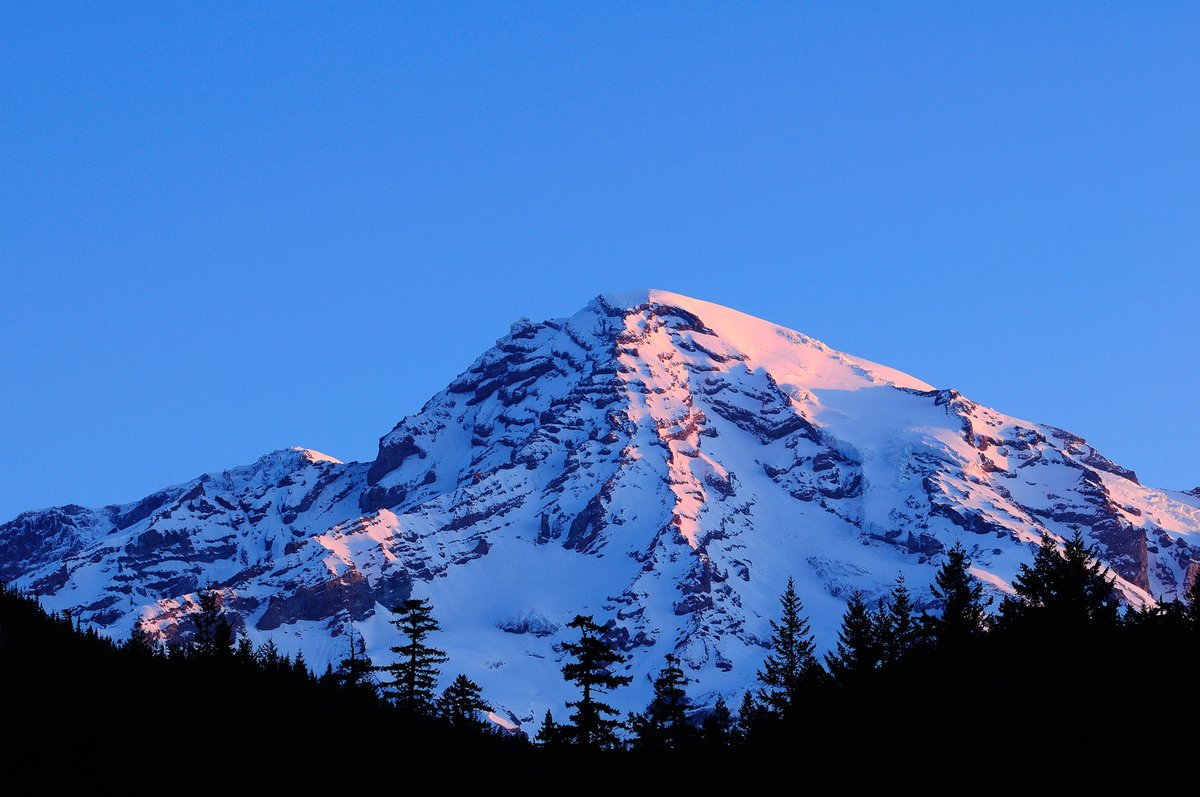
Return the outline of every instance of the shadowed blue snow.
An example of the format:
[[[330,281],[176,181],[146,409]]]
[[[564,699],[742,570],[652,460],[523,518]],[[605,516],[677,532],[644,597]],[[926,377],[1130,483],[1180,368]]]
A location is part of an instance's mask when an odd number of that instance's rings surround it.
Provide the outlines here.
[[[1186,488],[1200,483],[1195,416],[1200,237],[1199,8],[1182,4],[965,7],[960,5],[632,7],[372,5],[324,9],[296,4],[196,7],[124,4],[117,8],[8,3],[0,36],[0,519],[46,504],[119,502],[298,443],[346,460],[373,457],[376,439],[450,381],[517,318],[567,316],[600,292],[656,286],[746,311],[1014,415],[1071,429],[1152,484]]]

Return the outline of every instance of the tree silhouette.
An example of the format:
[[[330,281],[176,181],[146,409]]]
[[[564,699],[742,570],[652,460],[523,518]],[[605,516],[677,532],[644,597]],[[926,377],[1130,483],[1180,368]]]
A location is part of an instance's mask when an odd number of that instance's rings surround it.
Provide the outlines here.
[[[1032,564],[1022,564],[1018,576],[1012,581],[1016,596],[1006,598],[1001,604],[1001,614],[1008,627],[1019,624],[1046,629],[1082,628],[1099,626],[1112,627],[1117,623],[1119,605],[1113,590],[1115,579],[1098,559],[1094,550],[1084,542],[1080,532],[1076,530],[1072,538],[1063,545],[1061,552],[1052,538],[1044,533]]]
[[[443,692],[439,700],[439,713],[455,727],[465,728],[470,727],[479,728],[481,725],[475,713],[492,711],[491,707],[482,697],[481,687],[464,674],[459,674]]]
[[[701,727],[701,738],[706,747],[717,749],[727,747],[732,743],[734,731],[734,723],[732,715],[723,696],[718,697],[710,713],[704,720]]]
[[[563,729],[582,748],[590,750],[615,747],[617,743],[615,731],[622,724],[611,717],[618,714],[615,708],[597,699],[596,695],[606,693],[631,682],[631,677],[612,673],[610,667],[625,662],[625,657],[617,652],[604,637],[604,628],[594,623],[592,615],[577,615],[566,627],[576,629],[580,632],[579,642],[562,642],[562,648],[573,660],[564,665],[562,671],[565,679],[580,688],[581,698],[566,705],[576,710],[570,716],[571,724]]]
[[[348,634],[349,646],[348,655],[342,659],[334,675],[336,683],[343,688],[352,691],[374,691],[374,686],[371,679],[371,674],[375,669],[369,656],[367,655],[365,641],[361,634],[356,637],[351,625]]]
[[[278,669],[281,663],[281,656],[277,646],[271,637],[267,641],[259,645],[255,652],[255,659],[262,668],[273,670]]]
[[[913,603],[903,575],[899,575],[887,600],[878,614],[881,661],[886,665],[893,665],[905,657],[919,642],[920,629]]]
[[[687,713],[692,706],[685,689],[687,680],[676,656],[667,653],[664,667],[656,677],[653,684],[653,696],[643,713],[630,714],[630,726],[635,736],[635,746],[642,750],[682,749],[695,740],[695,729],[688,720]]]
[[[733,731],[735,742],[743,742],[750,738],[761,724],[765,710],[755,699],[754,694],[748,689],[743,695],[737,715]]]
[[[866,604],[861,591],[856,590],[851,595],[843,618],[836,650],[825,657],[829,670],[837,683],[844,684],[854,681],[875,670],[880,657],[880,645],[878,635],[878,619]]]
[[[798,704],[805,687],[813,684],[819,677],[821,668],[815,657],[815,646],[807,618],[803,614],[802,604],[796,593],[793,579],[789,578],[785,592],[781,597],[781,616],[778,622],[772,620],[770,624],[772,629],[771,651],[764,660],[762,669],[757,674],[763,688],[759,690],[759,699],[765,708],[780,718],[787,718]]]
[[[1193,625],[1193,629],[1200,635],[1200,571],[1193,578],[1187,594],[1188,600],[1188,615]]]
[[[306,679],[311,677],[311,673],[303,654],[302,650],[298,650],[295,657],[292,662],[292,669],[297,678]]]
[[[199,654],[209,656],[227,656],[233,653],[234,639],[233,630],[225,616],[221,601],[221,593],[213,587],[200,590],[197,594],[197,610],[191,616],[195,631],[192,648]]]
[[[946,558],[935,575],[935,583],[929,588],[934,597],[942,603],[941,614],[929,620],[930,633],[943,645],[956,646],[967,640],[978,636],[985,630],[987,622],[986,606],[990,603],[990,599],[985,603],[982,597],[982,584],[969,573],[971,562],[961,542],[957,541],[947,552]]]
[[[147,629],[143,618],[139,618],[133,625],[130,635],[126,641],[126,647],[130,650],[142,653],[150,653],[154,652],[157,646],[156,641],[152,635]]]
[[[547,709],[540,727],[535,737],[536,741],[545,747],[550,748],[559,745],[563,740],[563,730],[555,721],[550,710]]]
[[[395,617],[390,623],[399,629],[405,644],[391,647],[390,651],[398,656],[395,663],[377,669],[389,672],[392,679],[383,686],[385,696],[394,699],[399,707],[412,712],[429,714],[432,710],[435,688],[439,673],[438,665],[449,660],[444,652],[425,643],[429,634],[440,630],[440,624],[432,617],[432,605],[424,599],[410,599],[391,610]]]
[[[240,663],[247,664],[255,662],[254,647],[250,638],[243,627],[238,636],[234,654]]]

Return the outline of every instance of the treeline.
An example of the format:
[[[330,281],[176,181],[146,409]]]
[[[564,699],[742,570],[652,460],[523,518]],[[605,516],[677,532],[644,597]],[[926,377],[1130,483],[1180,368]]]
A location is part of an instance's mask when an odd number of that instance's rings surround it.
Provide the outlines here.
[[[646,708],[619,721],[614,709],[596,697],[629,683],[611,668],[623,662],[591,617],[577,617],[570,627],[580,630],[581,641],[562,645],[572,658],[562,671],[581,691],[568,722],[559,726],[548,711],[536,739],[546,747],[625,750],[644,760],[661,762],[664,755],[702,759],[706,765],[736,769],[751,761],[810,751],[818,768],[853,755],[856,748],[876,762],[889,759],[911,761],[934,754],[970,768],[984,754],[1051,743],[1055,750],[1094,746],[1108,735],[1166,734],[1183,727],[1190,739],[1200,704],[1192,678],[1200,659],[1200,578],[1192,583],[1188,602],[1167,601],[1150,608],[1121,611],[1111,575],[1078,533],[1060,546],[1047,535],[994,614],[961,543],[949,548],[928,590],[937,611],[922,612],[902,576],[886,596],[871,606],[860,591],[849,596],[835,648],[821,658],[793,582],[789,580],[754,689],[744,693],[735,712],[721,698],[707,710],[696,710],[687,694],[685,675],[674,655],[667,655]],[[907,771],[892,768],[888,778]]]
[[[760,688],[746,696],[737,719],[744,741],[737,762],[757,769],[802,750],[826,774],[857,783],[1000,791],[1002,787],[1023,790],[1036,781],[1071,782],[1075,790],[1103,781],[1110,788],[1141,774],[1144,766],[1162,767],[1164,777],[1194,777],[1195,723],[1200,714],[1200,692],[1193,683],[1200,660],[1200,578],[1191,583],[1187,602],[1165,601],[1151,608],[1121,610],[1112,577],[1077,532],[1061,546],[1044,536],[1031,564],[1021,566],[1010,594],[993,608],[970,571],[971,561],[961,544],[948,550],[929,590],[938,611],[916,613],[910,591],[900,578],[886,599],[871,607],[859,593],[850,597],[835,649],[818,661],[798,600],[790,586],[782,601],[781,620],[773,626],[772,650],[759,674]]]
[[[69,613],[47,613],[36,599],[0,584],[0,768],[9,783],[23,782],[40,791],[46,783],[85,776],[135,789],[236,788],[247,783],[306,787],[331,783],[349,789],[374,772],[373,760],[412,759],[433,773],[459,766],[464,757],[520,787],[537,790],[544,780],[527,743],[485,731],[472,715],[470,726],[407,710],[380,696],[374,684],[363,678],[361,638],[356,640],[343,665],[315,676],[301,654],[289,658],[270,640],[255,648],[245,636],[235,636],[213,591],[201,592],[193,637],[185,644],[162,646],[139,628],[119,643],[81,626]]]
[[[332,745],[341,761],[384,749],[393,759],[460,777],[464,762],[515,790],[584,792],[607,791],[615,780],[682,786],[744,785],[769,780],[780,766],[803,767],[804,777],[839,777],[849,785],[924,783],[932,767],[944,774],[989,771],[998,779],[1028,770],[1042,750],[1057,758],[1076,751],[1089,755],[1118,739],[1139,745],[1184,726],[1190,735],[1200,705],[1193,675],[1200,660],[1200,578],[1187,601],[1122,612],[1107,572],[1078,534],[1061,546],[1047,538],[1013,583],[1015,593],[991,608],[962,545],[949,549],[929,590],[937,611],[923,612],[902,578],[873,606],[860,592],[850,596],[835,649],[819,657],[802,603],[789,580],[755,684],[732,708],[722,698],[708,708],[693,705],[684,668],[673,655],[666,656],[645,709],[621,717],[608,696],[630,684],[606,625],[582,614],[570,622],[562,676],[577,692],[561,722],[548,710],[533,738],[501,734],[482,714],[491,709],[479,686],[461,673],[438,693],[446,653],[432,644],[440,628],[428,601],[412,599],[392,609],[398,634],[391,665],[375,666],[361,638],[348,634],[346,656],[317,676],[299,654],[290,659],[269,641],[257,647],[232,632],[215,591],[202,591],[188,643],[166,648],[137,628],[123,644],[113,643],[62,614],[47,615],[34,599],[0,587],[0,719],[25,745],[3,747],[46,753],[48,740],[67,740],[76,756],[128,748],[130,739],[152,739],[156,749],[202,751],[210,757],[245,749],[285,756],[297,773],[313,765],[308,751]]]

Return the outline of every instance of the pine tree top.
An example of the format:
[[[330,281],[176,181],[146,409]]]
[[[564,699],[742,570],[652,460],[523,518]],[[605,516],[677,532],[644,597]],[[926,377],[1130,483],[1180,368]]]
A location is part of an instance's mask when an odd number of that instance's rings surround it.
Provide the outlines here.
[[[1022,565],[1013,583],[1015,597],[1007,598],[1000,608],[1007,626],[1030,623],[1061,628],[1078,628],[1089,625],[1113,625],[1117,622],[1119,606],[1114,590],[1115,578],[1099,559],[1096,551],[1085,542],[1080,531],[1076,530],[1073,535],[1060,546],[1050,535],[1044,533],[1032,563]]]

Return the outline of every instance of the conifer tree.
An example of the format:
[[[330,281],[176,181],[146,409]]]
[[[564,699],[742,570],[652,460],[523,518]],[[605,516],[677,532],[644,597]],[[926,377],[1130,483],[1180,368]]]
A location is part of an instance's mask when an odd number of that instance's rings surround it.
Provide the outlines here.
[[[1063,588],[1060,592],[1060,598],[1064,598],[1063,614],[1074,621],[1106,628],[1115,627],[1119,619],[1120,604],[1115,592],[1116,578],[1100,560],[1097,551],[1085,542],[1080,531],[1076,531],[1063,547],[1062,566]]]
[[[299,679],[308,679],[311,675],[307,663],[304,658],[302,651],[297,651],[296,655],[292,663],[292,671]]]
[[[476,716],[476,712],[487,712],[493,709],[482,697],[481,687],[464,674],[459,674],[443,692],[438,703],[439,713],[454,726],[463,728],[472,727],[479,728],[480,724]]]
[[[197,610],[190,615],[194,629],[194,633],[192,641],[192,649],[203,654],[210,654],[213,649],[213,632],[220,613],[215,591],[208,589],[198,590],[196,598]]]
[[[234,651],[234,646],[235,634],[232,626],[228,621],[223,611],[217,622],[213,635],[213,651],[215,655],[226,658],[231,657]]]
[[[943,603],[940,615],[929,619],[930,631],[940,644],[956,645],[979,635],[985,630],[987,621],[986,607],[990,601],[984,602],[982,595],[982,584],[969,573],[971,562],[962,543],[957,541],[947,552],[946,558],[935,575],[935,583],[930,588],[933,597]]]
[[[197,596],[198,610],[191,615],[195,630],[193,645],[194,650],[203,655],[227,656],[233,653],[234,636],[233,630],[226,617],[221,602],[221,592],[211,587],[198,591]]]
[[[1187,594],[1188,600],[1188,609],[1187,613],[1195,632],[1200,634],[1200,573],[1197,573],[1193,578]]]
[[[155,642],[152,636],[146,628],[143,619],[139,618],[133,625],[130,635],[126,642],[126,648],[130,650],[142,653],[152,653],[155,648]]]
[[[1019,583],[1022,599],[1018,602],[1037,607],[1054,601],[1053,591],[1058,580],[1056,572],[1059,568],[1060,556],[1057,545],[1048,534],[1043,533],[1031,564],[1022,564],[1017,577],[1014,581],[1014,590]]]
[[[349,645],[347,657],[343,658],[334,674],[337,683],[340,687],[352,691],[374,689],[371,674],[374,670],[372,662],[366,651],[365,639],[360,635],[356,636],[352,626],[348,626],[348,635]]]
[[[723,697],[719,695],[710,713],[704,720],[701,727],[701,737],[706,747],[717,749],[727,747],[731,744],[734,730],[734,724],[732,715]]]
[[[744,741],[749,738],[761,723],[764,712],[763,707],[756,701],[752,692],[748,689],[743,695],[739,708],[734,729],[734,741],[739,742]]]
[[[239,633],[235,653],[235,657],[241,662],[247,664],[255,662],[255,658],[253,644],[244,629]]]
[[[580,634],[579,642],[562,642],[562,649],[574,659],[561,668],[565,679],[580,688],[580,700],[566,703],[575,710],[570,716],[571,724],[562,729],[578,746],[589,750],[611,748],[617,745],[616,729],[622,724],[612,717],[618,714],[616,709],[598,699],[597,695],[608,693],[632,680],[630,676],[614,674],[610,668],[625,662],[625,657],[616,651],[604,636],[604,628],[596,624],[592,615],[577,615],[566,627],[578,630]]]
[[[544,747],[550,747],[557,746],[562,740],[562,729],[555,721],[550,710],[547,709],[542,723],[535,736],[535,740]]]
[[[836,650],[827,655],[826,659],[829,670],[837,683],[844,684],[858,680],[875,669],[880,659],[880,641],[878,637],[878,618],[866,604],[862,592],[855,589],[847,603],[847,609],[843,617]]]
[[[681,749],[695,739],[695,729],[688,720],[687,713],[692,706],[685,690],[687,679],[676,656],[667,653],[664,667],[656,677],[653,684],[653,697],[644,712],[630,714],[630,727],[634,734],[636,747],[644,750]]]
[[[893,665],[905,657],[918,643],[920,630],[910,592],[907,588],[903,575],[899,575],[887,600],[879,612],[879,633],[882,662],[886,665]]]
[[[807,618],[803,614],[802,604],[795,590],[794,580],[789,578],[786,590],[781,597],[781,619],[770,623],[772,628],[771,651],[764,660],[763,667],[758,673],[758,680],[763,686],[758,696],[763,708],[780,718],[787,718],[800,701],[803,690],[817,681],[821,672],[820,666],[815,657],[815,647]]]
[[[1150,629],[1151,634],[1173,634],[1177,636],[1192,627],[1192,620],[1189,614],[1189,606],[1177,600],[1161,601],[1154,605],[1129,606],[1121,619],[1121,625],[1128,629]],[[1002,605],[1002,610],[1009,610],[1006,606]]]
[[[426,643],[428,635],[440,630],[440,625],[433,617],[431,604],[423,599],[410,599],[391,610],[395,617],[391,622],[401,633],[404,643],[389,649],[398,657],[395,663],[379,668],[390,673],[392,679],[384,685],[384,695],[395,700],[398,706],[415,713],[432,713],[434,692],[439,673],[438,665],[448,660],[445,652]]]
[[[280,653],[272,638],[268,638],[266,642],[259,645],[255,653],[255,657],[260,667],[273,671],[278,670],[281,659]]]
[[[1005,625],[1060,629],[1078,629],[1090,626],[1112,627],[1116,625],[1119,607],[1113,588],[1115,580],[1099,560],[1094,550],[1085,543],[1077,529],[1071,539],[1064,543],[1061,552],[1053,539],[1045,533],[1031,564],[1022,564],[1018,575],[1013,581],[1015,597],[1006,598],[1000,606]]]

